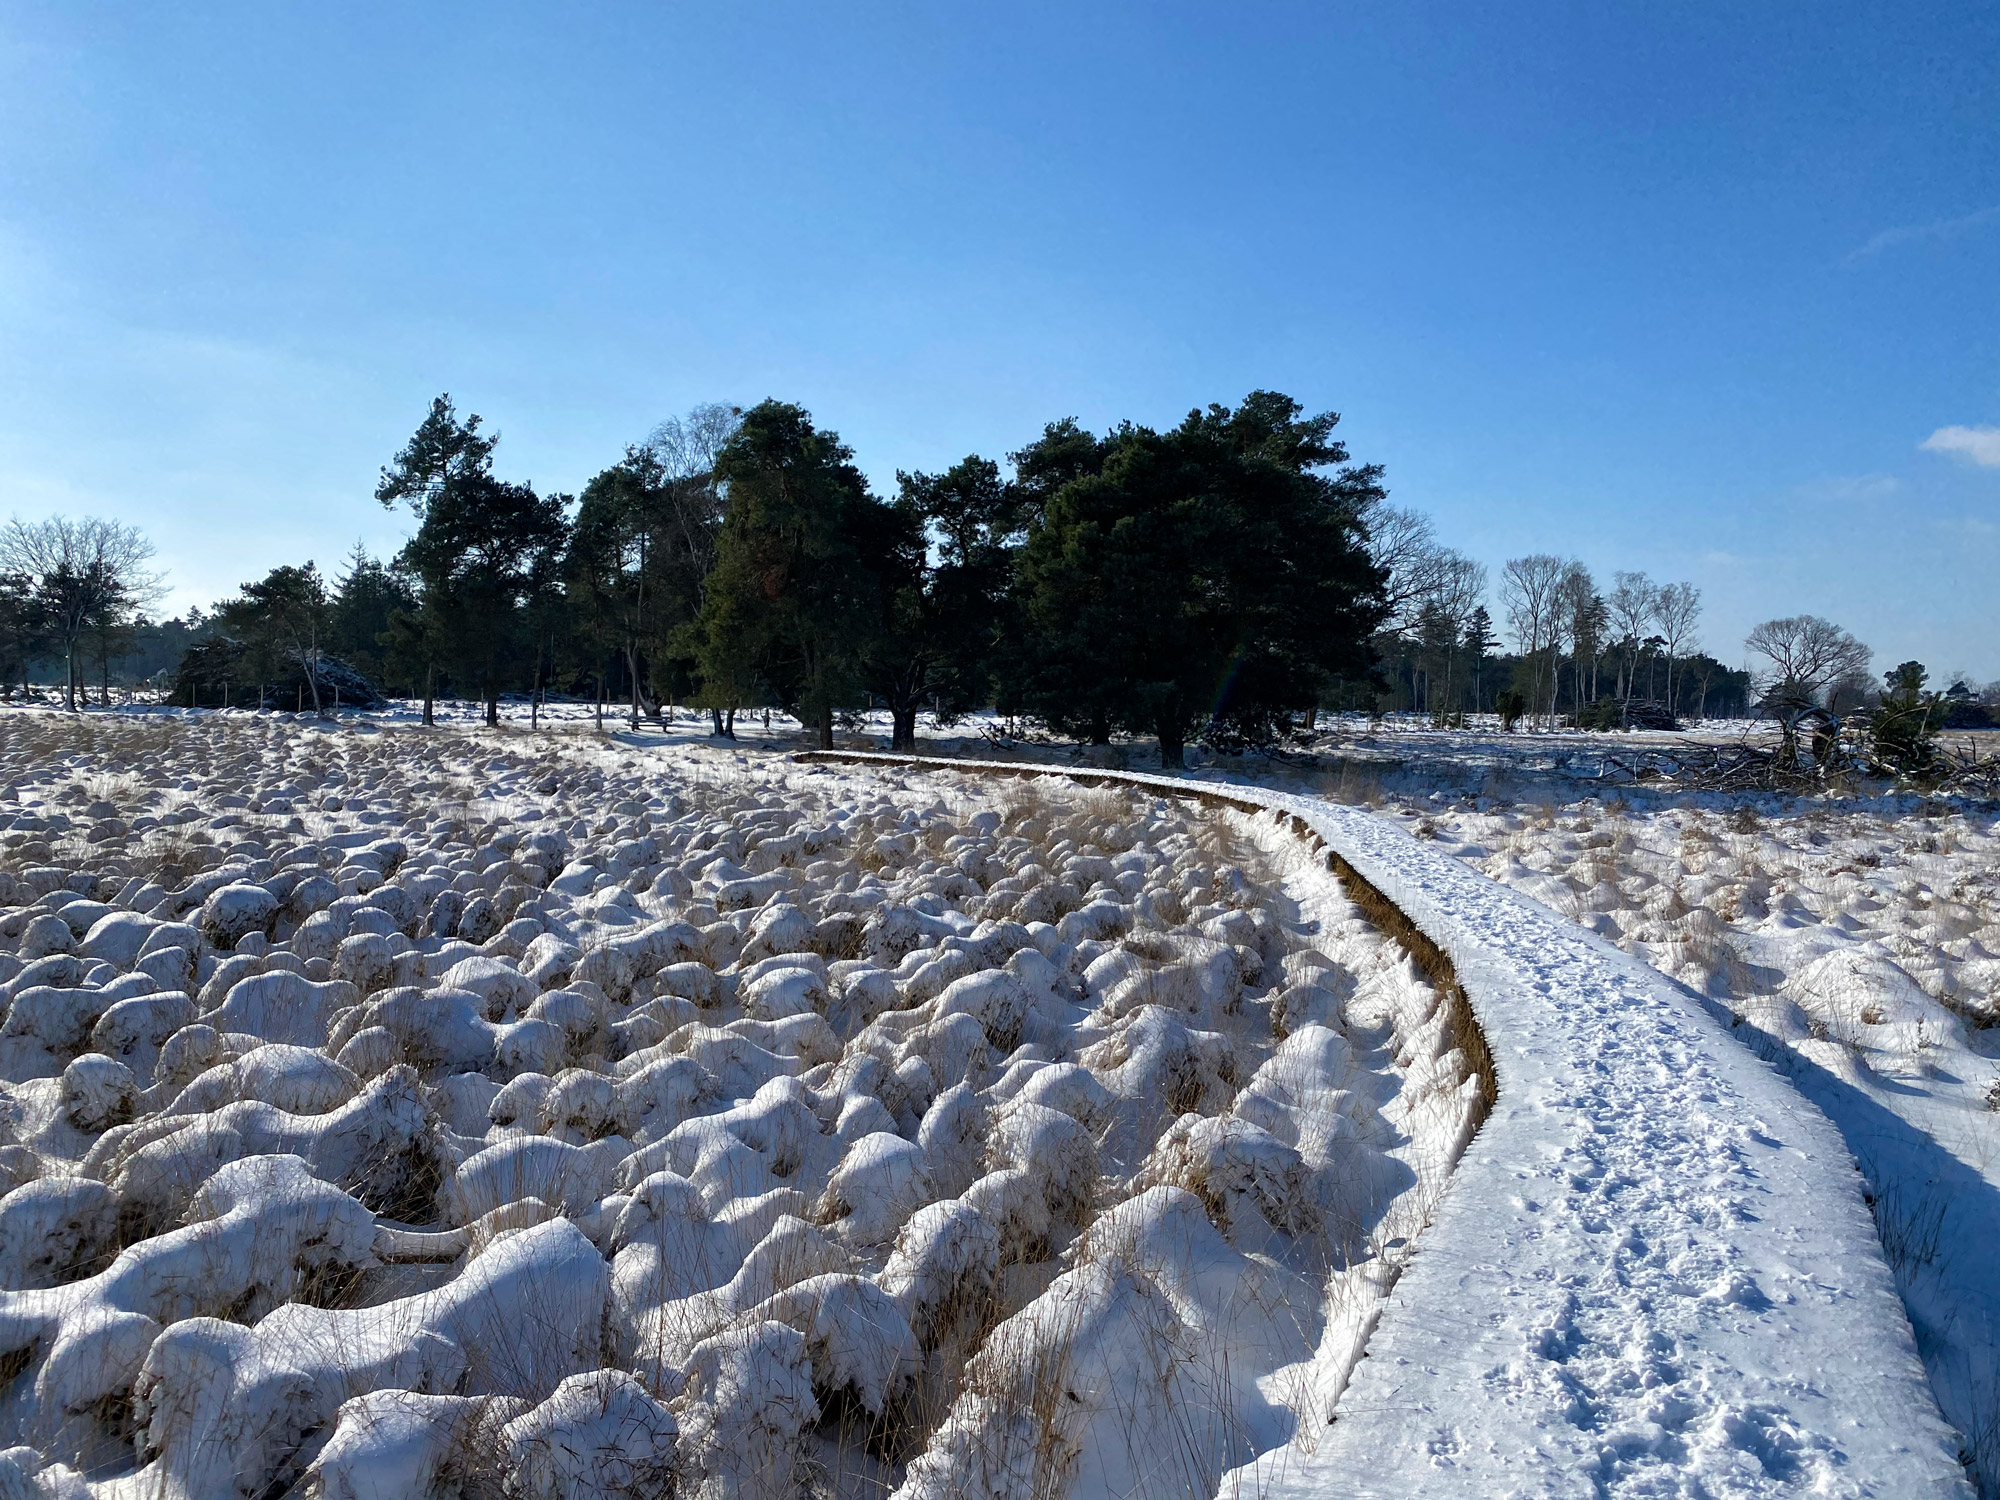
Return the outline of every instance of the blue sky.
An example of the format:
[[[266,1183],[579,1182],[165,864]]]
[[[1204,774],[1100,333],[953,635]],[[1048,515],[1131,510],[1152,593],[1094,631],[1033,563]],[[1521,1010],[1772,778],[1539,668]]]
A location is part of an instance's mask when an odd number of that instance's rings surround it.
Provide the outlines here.
[[[174,607],[210,599],[279,562],[397,546],[403,526],[370,499],[375,475],[441,389],[501,430],[500,471],[571,491],[664,416],[704,400],[796,399],[845,436],[874,478],[1019,446],[1053,417],[1172,424],[1191,406],[1269,386],[1338,412],[1355,457],[1385,463],[1396,501],[1430,512],[1447,540],[1487,562],[1547,550],[1701,586],[1706,644],[1732,662],[1750,623],[1784,612],[1832,616],[1894,661],[2000,676],[2000,10],[1988,5],[600,5],[84,6],[14,2],[0,12],[0,514],[102,513],[146,526],[171,574]]]

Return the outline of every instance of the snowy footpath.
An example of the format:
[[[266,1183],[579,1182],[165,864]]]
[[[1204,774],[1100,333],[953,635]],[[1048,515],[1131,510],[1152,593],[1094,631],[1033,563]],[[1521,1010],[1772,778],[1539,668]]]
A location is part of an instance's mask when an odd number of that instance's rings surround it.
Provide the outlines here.
[[[1939,1416],[1847,1150],[1835,1128],[1785,1080],[1724,1031],[1694,994],[1570,921],[1362,810],[1238,785],[1122,775],[1117,780],[1223,794],[1301,818],[1450,956],[1493,1053],[1500,1094],[1389,1300],[1330,1426],[1309,1456],[1272,1457],[1242,1489],[1271,1496],[1969,1496],[1956,1434]]]

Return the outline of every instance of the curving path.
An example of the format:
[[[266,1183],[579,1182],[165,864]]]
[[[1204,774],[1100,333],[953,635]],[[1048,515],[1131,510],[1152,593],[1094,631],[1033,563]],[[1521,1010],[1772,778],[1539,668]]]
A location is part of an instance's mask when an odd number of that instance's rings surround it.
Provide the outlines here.
[[[1738,1496],[1970,1497],[1955,1432],[1939,1417],[1845,1145],[1824,1115],[1721,1029],[1690,992],[1529,898],[1505,888],[1362,810],[1242,785],[1093,771],[1078,779],[1122,781],[1267,808],[1302,820],[1450,957],[1493,1055],[1499,1099],[1464,1156],[1314,1454],[1265,1468],[1256,1490],[1271,1497]],[[952,771],[1042,771],[1008,763],[840,754],[832,757]]]

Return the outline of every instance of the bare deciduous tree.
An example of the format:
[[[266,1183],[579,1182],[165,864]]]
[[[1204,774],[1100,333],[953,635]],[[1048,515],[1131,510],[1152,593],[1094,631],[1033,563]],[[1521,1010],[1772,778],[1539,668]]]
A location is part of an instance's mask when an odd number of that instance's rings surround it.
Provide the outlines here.
[[[1488,574],[1485,566],[1462,554],[1447,550],[1440,557],[1431,602],[1437,618],[1447,629],[1444,657],[1446,671],[1445,708],[1448,713],[1458,709],[1455,667],[1459,647],[1475,610],[1479,608],[1487,592]]]
[[[707,579],[716,561],[716,543],[725,507],[725,487],[715,484],[712,476],[720,453],[742,424],[743,408],[725,403],[704,403],[693,408],[683,417],[670,417],[657,425],[642,446],[659,466],[669,504],[677,554],[677,571],[698,615],[706,599]],[[724,734],[721,708],[712,709],[715,734]]]
[[[1559,697],[1561,660],[1566,651],[1571,657],[1577,683],[1576,696],[1580,705],[1582,697],[1582,658],[1586,650],[1595,653],[1595,635],[1599,629],[1595,607],[1598,598],[1592,576],[1580,561],[1572,559],[1563,561],[1555,588],[1553,627],[1550,642],[1548,722],[1554,728]]]
[[[708,403],[694,407],[685,417],[671,417],[657,425],[644,444],[660,463],[669,482],[709,475],[721,450],[741,424],[742,408],[718,403]]]
[[[1369,507],[1362,517],[1368,534],[1368,550],[1373,561],[1388,574],[1383,593],[1389,609],[1381,628],[1396,633],[1410,628],[1427,603],[1434,601],[1457,554],[1439,545],[1430,519],[1417,512],[1379,504]]]
[[[1701,609],[1699,590],[1685,582],[1662,585],[1655,596],[1653,618],[1667,651],[1667,706],[1670,713],[1676,709],[1675,662],[1684,653],[1683,648],[1692,645]]]
[[[701,577],[714,563],[714,535],[720,523],[722,496],[710,479],[718,456],[742,422],[741,407],[709,402],[695,407],[684,417],[671,417],[657,425],[643,445],[658,462],[672,503],[674,522],[687,558]]]
[[[1765,703],[1779,723],[1788,759],[1796,755],[1798,725],[1803,717],[1824,704],[1839,684],[1850,683],[1866,671],[1873,653],[1854,636],[1831,622],[1809,614],[1766,621],[1750,630],[1745,646],[1771,663],[1762,675]]]
[[[1508,623],[1521,650],[1533,666],[1533,701],[1538,707],[1542,699],[1544,667],[1560,641],[1560,590],[1568,565],[1563,559],[1547,554],[1536,554],[1507,561],[1503,568],[1501,592]]]
[[[1579,710],[1597,697],[1597,664],[1603,650],[1610,617],[1609,608],[1587,570],[1578,565],[1574,573],[1565,575],[1563,591],[1577,706]]]
[[[1658,589],[1644,572],[1620,571],[1615,576],[1615,586],[1607,601],[1612,626],[1624,647],[1625,659],[1621,697],[1628,706],[1631,699],[1639,651],[1655,612]]]
[[[1487,573],[1483,565],[1450,549],[1438,549],[1426,588],[1406,613],[1405,648],[1414,650],[1411,684],[1412,707],[1442,715],[1456,710],[1455,667],[1465,632],[1486,591]],[[1436,696],[1435,686],[1440,674],[1445,688],[1442,700]]]
[[[1753,628],[1745,640],[1747,648],[1765,658],[1771,665],[1764,678],[1767,687],[1815,700],[1826,687],[1844,676],[1866,671],[1872,655],[1870,649],[1841,627],[1817,616],[1803,615],[1767,621]]]
[[[0,533],[0,570],[24,575],[32,580],[40,608],[65,661],[67,707],[76,711],[78,678],[77,643],[89,631],[118,621],[160,594],[160,578],[147,567],[155,554],[151,543],[134,527],[97,518],[74,519],[57,516],[32,523],[13,517]]]

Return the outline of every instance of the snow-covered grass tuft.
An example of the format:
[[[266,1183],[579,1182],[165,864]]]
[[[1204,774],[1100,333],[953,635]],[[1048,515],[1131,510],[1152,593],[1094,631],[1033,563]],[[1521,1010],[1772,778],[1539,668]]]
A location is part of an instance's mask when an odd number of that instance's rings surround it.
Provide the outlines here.
[[[1203,1496],[1262,1483],[1287,1452],[1309,1452],[1481,1109],[1481,1085],[1442,995],[1285,828],[1189,796],[794,763],[687,745],[645,750],[572,723],[540,735],[205,716],[28,716],[0,720],[0,1478],[27,1493],[138,1496],[771,1495]]]

